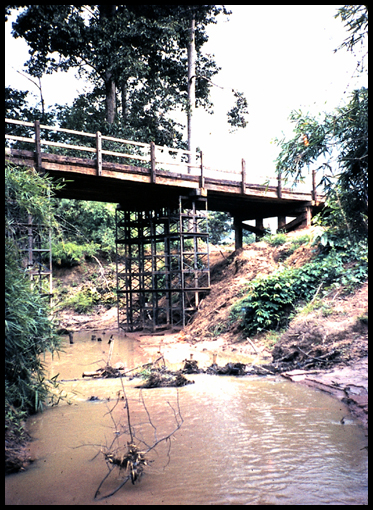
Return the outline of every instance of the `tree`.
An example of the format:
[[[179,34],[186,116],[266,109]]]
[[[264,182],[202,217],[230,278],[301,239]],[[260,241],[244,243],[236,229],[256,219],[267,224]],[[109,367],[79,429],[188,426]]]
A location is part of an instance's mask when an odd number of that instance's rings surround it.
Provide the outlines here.
[[[349,51],[353,51],[358,42],[363,44],[368,33],[368,5],[345,5],[338,9],[335,18],[340,18],[345,24],[346,30],[351,33],[335,51],[345,48]]]
[[[291,111],[290,119],[294,124],[294,135],[291,140],[279,139],[274,140],[282,148],[277,158],[277,171],[286,177],[292,177],[295,181],[303,176],[305,168],[313,165],[316,170],[323,170],[323,176],[320,180],[320,185],[324,185],[327,196],[327,207],[319,221],[328,224],[342,239],[346,234],[351,241],[367,234],[368,222],[368,90],[364,87],[351,93],[349,102],[344,106],[336,108],[334,112],[321,114],[317,117],[297,111]],[[368,14],[367,6],[344,6],[338,10],[337,16],[346,22],[350,35],[337,50],[344,48],[352,51],[358,42],[363,42],[367,32]],[[359,61],[360,72],[365,71]]]
[[[187,48],[189,41],[191,16],[195,21],[195,50],[196,54],[194,83],[196,90],[196,106],[201,106],[210,112],[212,105],[209,100],[209,92],[212,86],[212,79],[219,71],[213,57],[202,53],[202,46],[208,39],[205,29],[208,24],[216,22],[216,17],[221,13],[230,14],[225,8],[211,5],[202,6],[136,5],[126,6],[81,6],[65,5],[56,10],[54,6],[27,6],[18,16],[13,26],[13,37],[23,37],[30,47],[30,58],[26,65],[30,75],[40,78],[44,73],[77,68],[80,76],[88,78],[94,85],[95,97],[105,99],[105,117],[109,125],[116,123],[122,127],[131,126],[134,130],[138,128],[144,142],[157,135],[165,144],[182,146],[181,137],[178,130],[181,126],[169,119],[171,112],[181,107],[184,111],[188,110]],[[121,97],[120,107],[117,100],[118,93]]]
[[[221,242],[225,238],[229,236],[232,232],[232,227],[233,223],[232,219],[228,213],[222,212],[210,212],[208,220],[209,220],[209,241],[213,244],[217,244]]]
[[[100,250],[109,256],[115,254],[116,247],[115,242],[115,204],[77,200],[61,199],[55,209],[55,215],[63,232],[63,241],[76,243],[81,246],[84,245],[90,246],[95,245]]]
[[[346,232],[351,238],[366,234],[367,230],[368,200],[368,90],[364,88],[353,92],[350,102],[345,106],[337,109],[331,113],[326,113],[316,118],[300,111],[293,111],[289,117],[294,124],[294,137],[288,141],[276,139],[276,143],[282,148],[277,158],[277,171],[285,177],[290,177],[297,180],[303,176],[304,169],[312,165],[319,171],[323,170],[323,176],[318,184],[325,186],[329,207],[324,216],[328,215],[329,221],[342,232]],[[334,220],[329,214],[334,210]]]

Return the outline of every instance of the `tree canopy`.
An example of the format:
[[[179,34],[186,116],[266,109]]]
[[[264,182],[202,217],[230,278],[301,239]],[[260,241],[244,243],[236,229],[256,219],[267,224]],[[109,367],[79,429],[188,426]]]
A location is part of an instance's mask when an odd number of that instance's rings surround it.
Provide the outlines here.
[[[187,50],[189,39],[189,23],[192,16],[195,20],[196,76],[196,106],[200,106],[211,112],[212,106],[209,97],[213,77],[218,73],[219,69],[212,55],[202,53],[203,45],[208,39],[206,28],[210,23],[216,23],[217,15],[230,13],[225,8],[212,5],[201,6],[137,5],[122,6],[94,5],[88,6],[62,5],[57,9],[52,5],[24,6],[13,25],[13,36],[23,38],[30,47],[30,58],[25,65],[30,75],[39,78],[45,73],[52,73],[58,70],[66,71],[71,68],[77,68],[79,75],[89,80],[94,86],[93,92],[76,100],[81,105],[87,100],[96,109],[100,120],[104,117],[109,125],[116,124],[138,133],[143,141],[153,140],[157,143],[170,145],[181,144],[180,124],[172,120],[169,113],[177,109],[187,110],[188,66]],[[245,125],[242,94],[235,96],[237,104],[231,111],[228,122],[238,127]]]
[[[321,222],[325,222],[342,236],[346,235],[351,239],[367,235],[368,221],[368,89],[363,87],[353,91],[347,104],[337,108],[334,111],[313,116],[300,110],[292,111],[289,118],[294,125],[293,136],[290,140],[280,139],[274,140],[280,147],[280,152],[276,160],[276,170],[284,176],[297,180],[303,177],[305,169],[311,167],[318,171],[322,171],[322,175],[319,179],[319,184],[324,186],[327,197],[327,208],[322,215]],[[344,48],[352,52],[358,43],[363,43],[367,33],[368,15],[367,6],[345,6],[337,10],[336,17],[341,17],[350,34],[336,50]],[[364,72],[364,67],[359,59],[356,66],[360,72]]]

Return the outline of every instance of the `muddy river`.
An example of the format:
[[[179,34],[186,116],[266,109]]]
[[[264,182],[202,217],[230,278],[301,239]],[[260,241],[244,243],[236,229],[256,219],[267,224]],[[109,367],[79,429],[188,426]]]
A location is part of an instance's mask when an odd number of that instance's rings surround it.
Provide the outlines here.
[[[150,463],[138,484],[127,483],[109,499],[94,500],[95,490],[108,472],[103,453],[117,434],[125,442],[128,436],[120,435],[128,415],[121,399],[114,408],[121,385],[119,379],[81,379],[82,372],[91,371],[104,364],[109,354],[108,335],[102,336],[103,342],[91,341],[91,333],[74,334],[74,345],[65,344],[65,353],[47,362],[49,373],[67,381],[61,385],[71,398],[71,405],[63,403],[29,419],[28,428],[34,440],[31,444],[31,454],[36,460],[26,471],[6,477],[6,504],[32,505],[75,504],[85,505],[96,504],[287,504],[367,504],[367,461],[366,438],[363,430],[343,404],[322,392],[277,378],[211,376],[206,374],[188,375],[196,383],[180,388],[160,388],[141,390],[152,426],[140,398],[139,379],[123,378],[136,436],[148,444],[169,434],[175,427],[178,405],[184,421],[170,445],[164,442],[149,454]],[[138,339],[117,335],[111,365],[121,361],[129,369],[147,361]],[[126,475],[115,468],[102,486],[100,496],[111,493]]]

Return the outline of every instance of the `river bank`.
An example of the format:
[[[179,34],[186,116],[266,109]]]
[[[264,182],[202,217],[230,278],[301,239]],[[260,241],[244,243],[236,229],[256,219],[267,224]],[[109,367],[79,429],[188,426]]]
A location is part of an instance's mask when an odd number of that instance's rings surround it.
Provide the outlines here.
[[[146,332],[126,333],[126,336],[137,340],[145,354],[145,358],[155,361],[161,354],[164,358],[167,366],[175,370],[180,369],[184,360],[191,359],[197,361],[199,368],[206,369],[214,362],[222,366],[228,363],[240,363],[251,365],[269,367],[273,358],[272,351],[262,342],[254,342],[249,339],[233,342],[223,336],[211,339],[205,338],[199,341],[182,331],[167,331],[154,333]],[[368,356],[359,356],[367,347],[367,337],[360,335],[356,340],[360,348],[350,349],[348,354],[331,361],[329,365],[307,370],[295,369],[282,372],[279,375],[293,382],[300,383],[327,393],[347,404],[352,414],[358,418],[367,433],[368,423]],[[85,330],[95,332],[99,332],[105,329],[106,335],[116,334],[116,314],[111,310],[96,320],[91,317],[73,315],[65,318],[64,327],[74,327],[76,331]]]
[[[270,274],[285,261],[288,267],[299,267],[316,255],[310,244],[303,244],[292,252],[292,245],[298,236],[310,233],[308,229],[302,232],[288,234],[288,242],[280,246],[272,246],[264,242],[254,243],[243,249],[234,252],[232,248],[212,247],[210,255],[211,273],[211,291],[201,302],[198,310],[192,321],[182,330],[167,330],[154,333],[143,331],[125,334],[136,339],[144,354],[145,360],[156,360],[161,353],[170,369],[179,369],[185,359],[195,359],[199,367],[205,369],[213,363],[223,366],[227,363],[241,363],[263,367],[263,373],[276,373],[279,377],[311,386],[329,394],[347,404],[352,413],[359,419],[367,434],[368,410],[367,400],[368,388],[367,364],[368,348],[368,282],[348,293],[340,286],[322,299],[314,299],[307,310],[299,313],[284,331],[269,332],[249,338],[245,337],[234,322],[230,320],[230,310],[240,297],[246,284],[258,275]],[[106,333],[106,339],[112,334],[117,335],[117,308],[109,304],[101,304],[89,313],[78,313],[76,309],[60,307],[58,314],[59,327],[61,331],[69,331],[73,334],[82,331]],[[99,282],[96,264],[90,263],[83,267],[64,269],[56,274],[61,295],[77,295],[85,285],[97,286]],[[11,454],[14,470],[20,469],[27,461],[27,448],[20,448],[19,435],[7,439],[6,447]],[[115,274],[110,265],[103,265],[105,276],[102,286],[110,288],[115,284],[106,281],[106,276]]]
[[[162,354],[170,368],[179,369],[184,359],[193,359],[197,361],[199,368],[206,369],[214,362],[222,366],[229,362],[268,367],[270,371],[278,366],[277,360],[289,360],[286,371],[282,366],[281,377],[313,387],[330,394],[348,405],[353,415],[359,419],[367,434],[368,416],[368,342],[367,309],[368,282],[348,295],[333,296],[323,301],[323,307],[295,318],[290,324],[286,331],[281,334],[272,345],[266,336],[251,339],[242,337],[234,332],[213,336],[206,334],[201,336],[200,327],[206,332],[210,309],[208,302],[196,317],[199,332],[197,335],[194,322],[184,330],[173,331],[125,333],[130,337],[136,338],[148,358],[154,360]],[[80,315],[62,311],[59,323],[66,329],[73,331],[104,331],[115,334],[117,323],[117,312],[115,307],[98,316]],[[303,355],[307,353],[314,362],[311,368],[303,369],[304,363]],[[333,353],[328,360],[322,359],[329,353]]]

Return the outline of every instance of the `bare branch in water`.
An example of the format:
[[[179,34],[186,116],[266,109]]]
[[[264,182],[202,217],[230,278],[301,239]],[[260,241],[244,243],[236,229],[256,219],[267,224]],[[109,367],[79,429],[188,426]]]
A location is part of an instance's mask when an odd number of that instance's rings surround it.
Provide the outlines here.
[[[108,471],[98,486],[94,496],[95,499],[103,500],[110,497],[116,493],[130,480],[133,484],[141,478],[145,467],[152,461],[147,459],[146,455],[157,447],[160,443],[164,442],[169,443],[167,454],[168,459],[167,466],[170,461],[171,438],[180,428],[184,422],[180,409],[179,394],[177,390],[177,403],[176,408],[167,401],[167,403],[173,411],[175,422],[175,428],[168,434],[158,439],[157,428],[152,420],[142,392],[140,390],[140,399],[147,416],[147,423],[153,428],[154,438],[154,442],[150,445],[136,435],[136,431],[131,421],[130,406],[121,377],[121,382],[123,394],[119,391],[116,403],[106,414],[109,414],[114,427],[114,439],[109,446],[102,446],[100,452],[104,456]],[[117,469],[120,471],[125,470],[126,476],[114,490],[107,494],[98,498],[101,488],[112,472]],[[127,422],[124,426],[113,417],[113,411],[118,405],[119,401],[123,401],[125,405]],[[121,444],[120,438],[125,435],[129,438],[126,441],[126,445]],[[145,445],[145,450],[141,451],[136,441]]]

